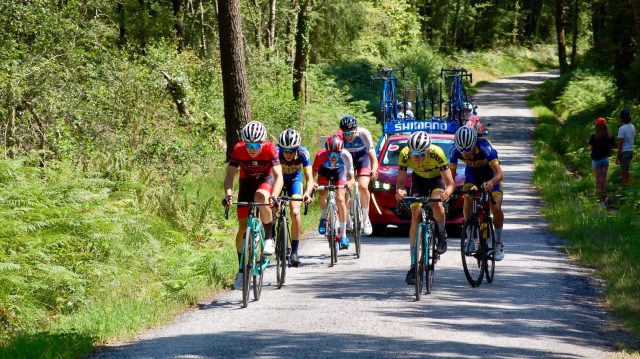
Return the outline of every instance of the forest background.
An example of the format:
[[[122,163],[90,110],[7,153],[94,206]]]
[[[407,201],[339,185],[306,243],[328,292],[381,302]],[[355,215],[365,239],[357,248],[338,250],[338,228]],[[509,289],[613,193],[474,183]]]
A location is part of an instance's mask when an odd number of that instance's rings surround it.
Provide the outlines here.
[[[549,133],[559,162],[569,163],[573,178],[584,179],[575,191],[589,198],[589,174],[581,137],[567,136],[567,123],[582,137],[590,131],[593,114],[609,116],[616,125],[616,112],[625,105],[637,113],[636,103],[640,89],[640,62],[637,45],[640,31],[637,0],[455,0],[231,0],[223,3],[213,0],[18,0],[0,2],[0,92],[2,155],[0,166],[0,339],[2,357],[73,357],[90,352],[95,344],[131,336],[143,328],[166,320],[179,310],[228,283],[236,271],[232,235],[236,221],[223,221],[220,200],[227,145],[238,134],[225,123],[224,75],[220,64],[226,60],[242,60],[246,68],[246,107],[241,116],[265,122],[272,140],[287,126],[301,129],[304,144],[315,152],[319,136],[327,134],[345,114],[355,115],[365,127],[376,129],[377,87],[369,80],[379,67],[406,65],[406,75],[400,86],[438,83],[441,67],[461,66],[473,71],[475,83],[530,70],[559,67],[563,77],[545,86],[540,102],[553,110]],[[244,36],[232,48],[244,50],[240,59],[227,59],[219,19],[237,3]],[[637,193],[621,201],[621,213],[637,214]],[[639,316],[637,300],[624,307]]]

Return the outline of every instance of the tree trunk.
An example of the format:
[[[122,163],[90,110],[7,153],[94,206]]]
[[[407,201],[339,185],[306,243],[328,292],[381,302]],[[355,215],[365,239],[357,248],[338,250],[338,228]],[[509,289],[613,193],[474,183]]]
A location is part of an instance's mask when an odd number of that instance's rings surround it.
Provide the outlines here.
[[[205,13],[203,4],[203,0],[199,0],[199,10],[200,20],[201,40],[202,57],[207,57],[207,47],[205,26]]]
[[[629,0],[631,4],[633,14],[635,29],[635,34],[636,42],[640,37],[640,15],[638,7],[638,0]]]
[[[298,0],[292,0],[292,7],[295,11],[292,12],[293,16],[287,16],[286,30],[285,45],[285,51],[287,55],[287,64],[293,64],[293,59],[295,55],[295,45],[293,37],[294,37],[293,32],[293,24],[297,23],[297,18],[299,9],[298,8]]]
[[[517,44],[517,36],[519,32],[519,20],[521,4],[520,5],[520,0],[516,0],[515,4],[514,15],[512,33],[512,44]]]
[[[121,48],[125,45],[126,41],[125,15],[124,10],[124,6],[123,2],[119,1],[117,4],[118,26],[119,24],[119,40],[118,44]]]
[[[461,4],[461,0],[457,0],[456,3],[455,13],[453,21],[452,30],[452,38],[453,42],[456,46],[456,48],[460,48],[459,43],[458,45],[457,35],[458,21],[460,10]]]
[[[276,19],[277,9],[276,4],[277,6],[276,0],[270,0],[270,13],[269,22],[268,39],[267,44],[269,48],[269,49],[273,49],[275,45],[275,41],[276,37],[275,38],[276,24]]]
[[[45,153],[46,147],[46,138],[45,127],[43,122],[41,118],[29,104],[29,111],[34,118],[36,122],[38,129],[38,133],[39,143],[38,148],[40,151],[40,167],[44,168],[46,165],[46,157]]]
[[[572,29],[572,42],[571,59],[570,59],[572,67],[576,67],[577,53],[578,31],[579,31],[578,27],[579,23],[579,0],[574,0],[573,8]]]
[[[568,69],[566,49],[566,43],[564,27],[564,21],[563,0],[555,0],[555,19],[557,40],[558,50],[558,56],[559,60],[560,72],[562,74],[566,73]]]
[[[245,65],[244,44],[240,8],[240,0],[227,0],[218,2],[218,18],[221,66],[223,85],[224,108],[227,148],[227,159],[228,161],[235,144],[239,141],[241,128],[250,121],[251,112]]]
[[[257,0],[252,0],[253,5],[257,14],[258,19],[254,24],[254,28],[256,44],[259,49],[263,49],[263,45],[262,22],[262,10]]]
[[[146,54],[147,38],[146,29],[147,21],[146,0],[138,0],[140,6],[139,13],[141,30],[140,33],[140,41],[141,51],[144,56]]]
[[[174,19],[174,24],[178,41],[178,51],[180,52],[185,49],[185,32],[184,13],[183,0],[172,0]]]
[[[312,0],[303,0],[300,6],[297,23],[295,41],[295,51],[293,73],[293,94],[295,99],[299,101],[303,108],[306,100],[305,82],[307,65],[310,47],[309,41],[310,23],[310,11],[312,7]]]
[[[606,6],[600,1],[595,1],[592,7],[592,22],[593,44],[594,48],[598,49],[602,46],[603,36],[604,21]]]

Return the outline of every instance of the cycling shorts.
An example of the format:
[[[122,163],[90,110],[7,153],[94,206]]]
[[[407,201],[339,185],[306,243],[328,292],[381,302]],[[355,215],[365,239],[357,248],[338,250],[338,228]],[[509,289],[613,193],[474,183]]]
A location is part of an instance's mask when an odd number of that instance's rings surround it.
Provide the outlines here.
[[[303,190],[303,184],[301,176],[298,176],[291,179],[285,179],[283,186],[283,193],[285,193],[289,196],[293,198],[302,198]]]
[[[412,195],[426,197],[431,196],[432,192],[439,192],[444,191],[445,187],[444,183],[441,176],[439,176],[432,178],[425,178],[412,171],[412,178],[411,191]],[[421,204],[416,202],[411,204],[411,208],[412,207],[420,205]]]
[[[240,181],[239,187],[238,198],[238,202],[253,202],[255,198],[255,193],[259,190],[264,190],[268,192],[270,197],[271,196],[275,182],[275,178],[271,174],[261,180],[251,180],[251,178],[246,178]],[[237,207],[237,215],[239,219],[244,219],[248,218],[249,207]]]
[[[343,166],[331,169],[323,166],[320,166],[318,173],[318,185],[324,186],[325,185],[329,185],[331,181],[335,186],[344,186],[347,182],[347,172]]]
[[[354,167],[355,171],[358,176],[371,176],[371,161],[368,152],[358,154],[352,154],[353,161],[354,163]]]
[[[467,190],[474,187],[478,188],[485,182],[490,181],[494,176],[494,171],[489,167],[485,167],[489,170],[484,169],[478,170],[479,169],[474,170],[468,165],[465,170],[465,182],[462,189]],[[503,191],[503,183],[501,182],[494,185],[492,189],[493,193],[496,194],[501,195]]]

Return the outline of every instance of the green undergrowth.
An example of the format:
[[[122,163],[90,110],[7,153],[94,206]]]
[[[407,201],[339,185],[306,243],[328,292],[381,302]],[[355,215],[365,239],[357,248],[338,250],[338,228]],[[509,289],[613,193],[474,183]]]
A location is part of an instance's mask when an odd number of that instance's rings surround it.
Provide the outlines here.
[[[82,172],[64,163],[52,163],[44,169],[29,166],[19,161],[1,160],[0,167],[0,215],[4,220],[0,236],[0,341],[5,346],[0,351],[0,357],[75,357],[88,353],[94,344],[115,338],[128,338],[142,328],[166,321],[187,305],[192,305],[206,293],[225,284],[234,271],[232,243],[224,227],[209,228],[205,239],[187,235],[173,223],[142,209],[135,190],[142,184],[129,180],[112,180],[99,173]]]
[[[600,208],[594,194],[594,179],[590,169],[590,159],[586,143],[593,129],[593,113],[587,112],[597,108],[599,97],[592,97],[590,104],[570,111],[564,122],[560,122],[556,113],[546,106],[540,95],[548,93],[550,84],[546,84],[539,93],[533,94],[528,100],[538,119],[538,124],[535,134],[536,155],[533,182],[538,187],[545,202],[543,214],[549,221],[551,230],[567,240],[565,248],[569,255],[592,268],[595,274],[602,278],[606,285],[606,302],[613,310],[636,335],[640,335],[640,223],[639,219],[640,197],[640,188],[636,179],[629,187],[621,187],[619,180],[619,167],[610,158],[609,185],[613,206],[608,209]],[[564,109],[571,105],[564,100],[576,87],[566,86],[558,92],[558,108]],[[640,174],[636,168],[632,175],[637,178]],[[598,78],[585,80],[591,83],[598,82]],[[600,106],[600,111],[608,110]],[[611,124],[615,137],[615,127]]]

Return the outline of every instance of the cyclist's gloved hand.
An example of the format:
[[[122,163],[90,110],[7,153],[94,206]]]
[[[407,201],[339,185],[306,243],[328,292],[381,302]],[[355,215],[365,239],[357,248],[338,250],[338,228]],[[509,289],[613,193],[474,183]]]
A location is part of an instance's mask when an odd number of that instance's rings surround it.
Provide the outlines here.
[[[223,198],[222,203],[223,206],[228,207],[230,206],[232,201],[232,196],[230,195],[228,195]]]
[[[272,206],[277,209],[279,205],[279,202],[277,197],[275,196],[271,196],[270,198],[270,202],[271,206]]]
[[[311,203],[312,199],[312,197],[308,195],[306,195],[303,197],[303,201],[306,205],[307,204]]]
[[[397,189],[396,192],[396,196],[395,196],[398,201],[402,200],[407,194],[406,190],[402,189]]]

